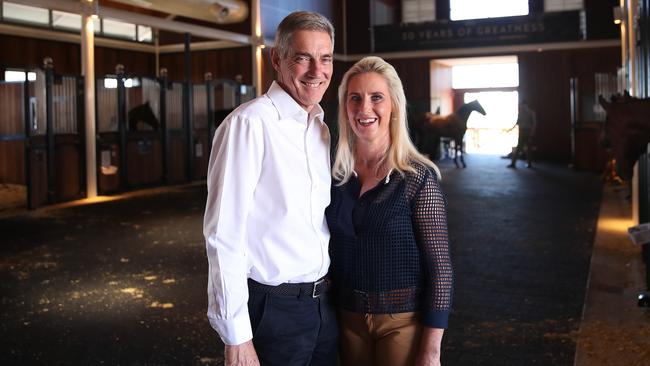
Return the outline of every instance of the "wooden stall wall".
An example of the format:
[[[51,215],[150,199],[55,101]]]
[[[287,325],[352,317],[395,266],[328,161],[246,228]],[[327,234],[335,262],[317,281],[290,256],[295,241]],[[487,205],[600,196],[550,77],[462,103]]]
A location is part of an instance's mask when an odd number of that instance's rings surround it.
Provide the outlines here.
[[[115,65],[120,64],[124,65],[126,74],[131,75],[152,77],[156,77],[155,62],[155,55],[151,53],[116,49],[101,47],[95,47],[95,75],[98,76],[108,74],[115,74]],[[54,59],[56,68],[58,73],[58,67],[56,63],[56,59]]]
[[[571,157],[571,137],[569,87],[569,79],[571,75],[571,53],[566,51],[547,51],[549,52],[524,53],[518,54],[519,68],[519,94],[537,114],[537,125],[534,145],[536,146],[535,159],[568,162]]]
[[[40,67],[44,58],[49,57],[53,58],[55,70],[57,74],[81,75],[81,57],[79,44],[5,35],[0,35],[0,73],[9,67],[22,68],[33,68]],[[124,65],[127,73],[142,76],[150,76],[155,75],[155,55],[150,53],[115,49],[96,46],[95,51],[95,72],[97,76],[115,73],[115,64],[120,63]],[[3,72],[1,77],[5,77]]]
[[[25,184],[25,172],[24,167],[25,163],[24,150],[25,149],[24,140],[15,138],[24,134],[25,127],[24,124],[24,95],[23,84],[17,83],[2,83],[0,86],[0,105],[2,105],[2,111],[0,114],[0,183],[4,183]],[[1,139],[4,135],[8,139]]]
[[[454,111],[453,101],[452,82],[451,66],[445,65],[441,63],[432,61],[430,66],[431,70],[430,74],[431,80],[430,84],[431,100],[431,112],[435,112],[438,106],[442,115],[449,114]]]
[[[236,75],[241,75],[243,84],[252,84],[252,70],[251,47],[240,47],[235,48],[201,51],[196,51],[192,52],[192,63],[191,67],[192,77],[192,83],[198,84],[204,82],[204,76],[206,72],[211,72],[213,80],[221,78],[234,79]],[[184,53],[167,53],[160,55],[160,68],[168,68],[168,80],[180,81],[184,80]]]
[[[427,58],[418,58],[416,59],[387,59],[386,61],[393,65],[402,80],[407,101],[407,110],[409,122],[412,123],[414,115],[430,111],[431,96],[430,83],[430,60]]]
[[[577,118],[581,122],[593,122],[585,111],[595,96],[594,73],[615,73],[620,61],[620,51],[618,47],[605,48],[552,51],[519,54],[520,94],[537,113],[537,119],[538,123],[535,141],[537,148],[536,159],[560,162],[572,162],[573,158],[569,78],[578,78],[578,93],[581,104],[587,107],[580,109]],[[591,137],[591,150],[593,154],[601,154],[600,147],[597,140]]]

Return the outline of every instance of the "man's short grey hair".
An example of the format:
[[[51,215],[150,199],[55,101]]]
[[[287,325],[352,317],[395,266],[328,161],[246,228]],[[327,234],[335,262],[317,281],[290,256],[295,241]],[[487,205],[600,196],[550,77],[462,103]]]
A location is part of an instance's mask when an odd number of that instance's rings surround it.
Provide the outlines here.
[[[286,58],[288,55],[292,36],[294,32],[302,30],[315,31],[321,31],[326,33],[330,36],[333,48],[334,44],[334,28],[329,20],[324,16],[316,12],[300,11],[296,11],[285,17],[278,26],[275,38],[275,47],[281,58]]]

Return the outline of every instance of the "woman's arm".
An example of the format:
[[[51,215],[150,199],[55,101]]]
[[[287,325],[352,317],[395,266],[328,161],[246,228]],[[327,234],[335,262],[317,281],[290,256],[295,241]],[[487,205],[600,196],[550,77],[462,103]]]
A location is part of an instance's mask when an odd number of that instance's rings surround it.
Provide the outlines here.
[[[420,260],[423,266],[424,286],[420,318],[424,328],[418,359],[418,365],[438,365],[440,361],[440,353],[441,341],[451,308],[453,283],[453,276],[447,227],[446,201],[435,174],[429,169],[417,170],[421,174],[415,179],[418,188],[414,191],[412,209],[413,228],[417,244],[420,250]]]

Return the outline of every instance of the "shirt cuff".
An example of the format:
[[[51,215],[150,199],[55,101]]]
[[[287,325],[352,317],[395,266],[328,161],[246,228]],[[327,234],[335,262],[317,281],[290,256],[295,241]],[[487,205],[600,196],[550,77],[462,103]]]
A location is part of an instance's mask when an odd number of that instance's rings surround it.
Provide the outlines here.
[[[230,319],[209,318],[210,323],[220,336],[225,345],[238,345],[246,342],[252,339],[252,331],[248,312],[246,312]]]
[[[421,314],[420,322],[425,326],[433,328],[446,329],[448,328],[448,320],[450,312],[449,310],[425,310]]]

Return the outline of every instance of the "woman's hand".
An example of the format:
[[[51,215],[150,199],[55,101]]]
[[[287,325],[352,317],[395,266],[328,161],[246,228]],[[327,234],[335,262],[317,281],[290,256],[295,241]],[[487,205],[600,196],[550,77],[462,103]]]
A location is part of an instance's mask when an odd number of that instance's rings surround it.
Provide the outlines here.
[[[417,366],[440,366],[441,341],[444,331],[444,329],[425,327],[423,329],[421,338],[420,347],[415,364]]]

